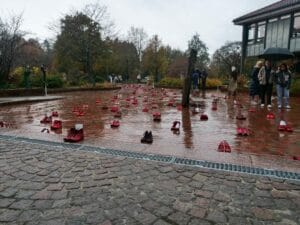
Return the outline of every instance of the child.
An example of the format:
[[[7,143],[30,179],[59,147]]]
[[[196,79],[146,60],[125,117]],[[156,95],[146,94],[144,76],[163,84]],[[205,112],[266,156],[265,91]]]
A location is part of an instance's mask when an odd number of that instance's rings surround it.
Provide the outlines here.
[[[291,108],[289,104],[289,90],[291,86],[291,74],[288,70],[287,66],[284,62],[283,64],[281,64],[279,71],[276,72],[275,77],[275,81],[277,93],[278,104],[278,108],[281,109],[283,105],[282,97],[283,98],[285,98],[285,108],[289,109]]]

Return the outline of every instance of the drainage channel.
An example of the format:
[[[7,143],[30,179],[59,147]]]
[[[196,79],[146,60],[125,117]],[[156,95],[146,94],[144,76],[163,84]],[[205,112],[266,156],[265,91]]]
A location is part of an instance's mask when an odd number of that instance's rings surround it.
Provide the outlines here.
[[[116,156],[126,157],[136,159],[147,160],[174,164],[191,166],[216,170],[231,172],[243,173],[262,176],[274,177],[279,178],[300,181],[300,173],[289,172],[285,171],[266,169],[262,168],[245,166],[240,165],[223,163],[213,162],[183,158],[176,157],[172,156],[167,156],[156,154],[152,154],[136,152],[111,149],[104,148],[93,146],[82,145],[78,144],[64,143],[42,140],[26,138],[27,137],[17,137],[6,135],[0,135],[0,139],[10,141],[17,141],[48,146],[52,146],[59,147],[67,149],[80,150],[87,151]]]

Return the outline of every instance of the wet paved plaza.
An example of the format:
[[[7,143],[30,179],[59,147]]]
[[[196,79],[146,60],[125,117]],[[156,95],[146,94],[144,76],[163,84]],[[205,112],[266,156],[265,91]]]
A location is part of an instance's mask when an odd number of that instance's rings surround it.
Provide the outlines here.
[[[76,92],[64,94],[65,98],[61,100],[37,103],[29,103],[11,106],[0,106],[0,121],[6,121],[12,125],[7,128],[0,128],[0,134],[23,136],[38,139],[62,142],[67,130],[76,123],[83,123],[84,127],[85,137],[83,144],[99,146],[108,148],[166,155],[172,155],[189,158],[254,166],[299,172],[299,161],[292,160],[292,157],[300,155],[300,103],[299,98],[290,98],[293,109],[288,111],[284,110],[280,111],[275,108],[276,104],[274,99],[274,107],[270,112],[275,113],[275,120],[268,120],[265,116],[269,113],[267,109],[250,106],[246,95],[241,95],[239,102],[243,108],[229,100],[223,98],[225,94],[220,92],[207,92],[205,96],[200,96],[200,113],[194,114],[192,109],[180,109],[175,103],[180,102],[181,94],[180,90],[174,90],[148,89],[144,87],[130,86],[117,91],[97,92]],[[46,113],[58,111],[59,117],[63,122],[63,130],[47,133],[40,133],[43,128],[49,128],[49,125],[41,125],[40,121]],[[121,126],[115,130],[110,127],[110,122],[115,119],[114,114],[110,110],[112,106],[116,106],[122,111]],[[152,130],[154,137],[153,145],[142,145],[140,140],[145,130]],[[294,129],[294,133],[280,132],[276,129],[281,118],[287,121]],[[232,149],[232,153],[221,153],[217,151],[218,144],[223,140],[227,140]],[[236,127],[248,127],[253,133],[247,137],[240,137],[236,135]],[[174,120],[181,121],[180,134],[174,134],[170,129]],[[157,111],[161,112],[162,122],[153,122],[152,113]],[[82,110],[85,114],[79,117],[73,112],[74,108]],[[209,121],[199,121],[201,113],[206,113]],[[236,115],[240,112],[245,116],[247,120],[237,120]],[[212,101],[218,98],[217,110],[212,110]],[[143,107],[148,107],[150,112],[142,112]],[[174,106],[168,106],[169,102],[174,102]],[[104,105],[108,106],[108,110],[102,109]],[[255,112],[248,111],[253,108]],[[133,104],[136,98],[137,104]]]

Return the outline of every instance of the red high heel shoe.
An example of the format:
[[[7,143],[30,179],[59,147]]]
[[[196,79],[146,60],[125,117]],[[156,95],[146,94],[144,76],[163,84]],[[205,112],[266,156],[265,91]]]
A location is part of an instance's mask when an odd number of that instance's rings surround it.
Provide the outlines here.
[[[153,115],[153,120],[158,122],[161,121],[161,113],[159,112],[154,112]]]
[[[243,128],[239,127],[238,129],[237,127],[237,135],[242,136],[249,136],[250,134],[250,132],[248,128]]]
[[[219,152],[223,152],[230,153],[231,152],[231,148],[227,141],[224,140],[219,144],[218,149]]]
[[[45,117],[39,122],[42,123],[51,123],[52,121],[52,116],[49,116],[45,115]]]
[[[149,109],[146,107],[144,107],[142,111],[143,112],[149,112]]]
[[[62,127],[62,121],[60,120],[54,120],[53,124],[51,125],[51,129],[55,130],[63,128]]]
[[[120,122],[118,120],[114,120],[113,122],[112,120],[111,127],[112,128],[118,128],[120,126]]]
[[[118,112],[119,110],[120,109],[116,106],[112,106],[111,108],[111,112]]]
[[[275,117],[274,113],[270,112],[271,113],[268,113],[266,117],[268,117],[266,118],[270,120],[275,119]]]
[[[55,112],[52,112],[52,117],[58,117],[59,115],[57,111],[53,111]]]
[[[67,142],[79,142],[83,140],[84,140],[84,138],[83,125],[81,124],[77,124],[76,123],[75,128],[71,128],[68,132],[67,138],[66,136],[64,139],[64,141]]]
[[[200,117],[200,120],[203,121],[207,121],[208,120],[208,116],[206,114],[202,114]]]

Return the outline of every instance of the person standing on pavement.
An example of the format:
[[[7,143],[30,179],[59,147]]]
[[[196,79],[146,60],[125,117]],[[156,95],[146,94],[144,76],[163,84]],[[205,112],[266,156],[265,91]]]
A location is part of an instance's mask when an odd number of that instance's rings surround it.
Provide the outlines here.
[[[257,62],[252,71],[251,76],[250,91],[249,96],[250,94],[251,104],[253,105],[257,105],[259,93],[259,85],[258,74],[263,64],[262,61],[257,61]]]
[[[208,75],[208,74],[205,68],[204,68],[201,73],[201,79],[202,91],[205,92],[206,90],[206,82]]]
[[[276,72],[274,81],[275,80],[277,95],[278,104],[278,108],[281,109],[283,106],[283,97],[285,100],[285,107],[286,109],[290,109],[291,108],[289,104],[289,92],[291,85],[291,74],[288,69],[286,64],[284,63],[282,64],[281,65],[279,71]]]
[[[265,106],[265,98],[267,98],[267,107],[270,108],[272,107],[271,101],[273,86],[273,82],[275,70],[272,70],[271,62],[267,60],[266,60],[264,64],[259,71],[258,75],[260,95],[261,104],[261,108]]]
[[[197,68],[196,71],[195,69],[192,75],[193,90],[194,90],[198,89],[199,77],[199,73]]]

